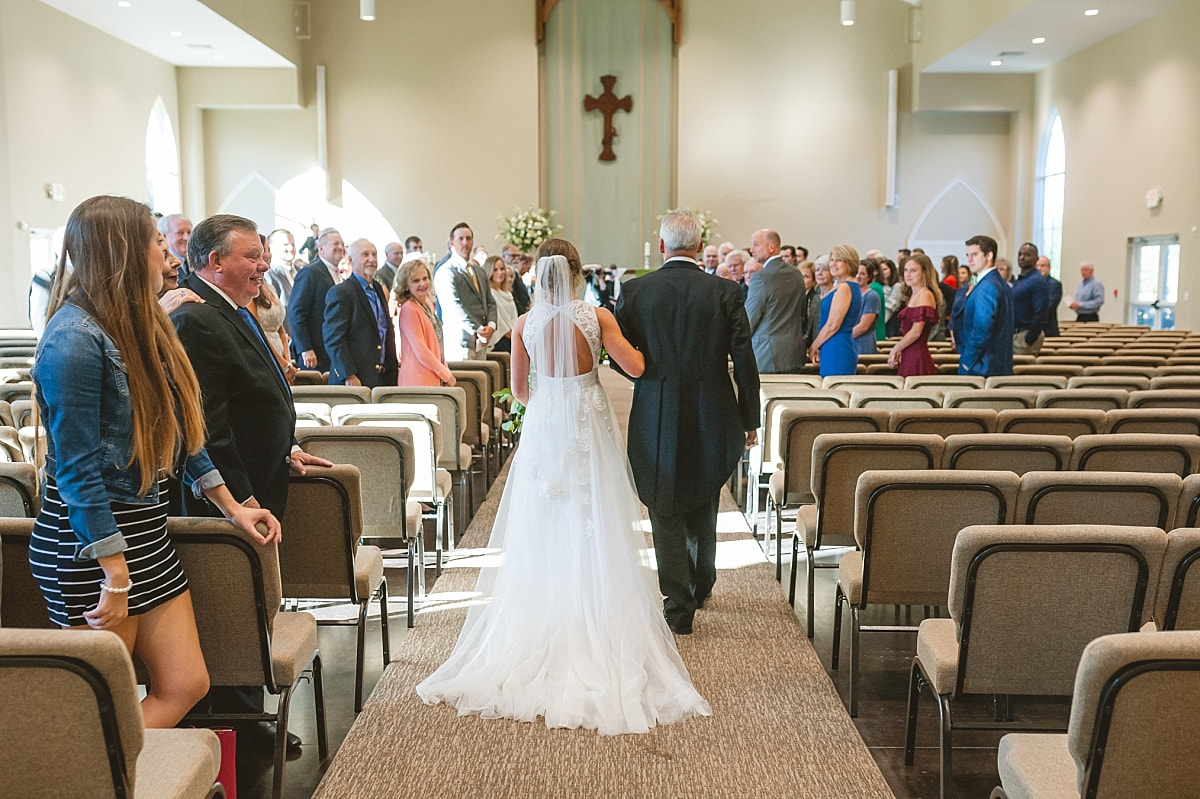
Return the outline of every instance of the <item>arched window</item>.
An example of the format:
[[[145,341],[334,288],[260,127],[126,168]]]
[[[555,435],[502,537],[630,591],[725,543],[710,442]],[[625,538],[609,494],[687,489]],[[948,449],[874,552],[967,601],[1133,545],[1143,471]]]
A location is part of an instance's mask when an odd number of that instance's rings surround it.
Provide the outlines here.
[[[161,96],[155,100],[148,122],[146,137],[146,172],[148,199],[150,206],[156,211],[165,215],[182,212],[179,156],[172,125]]]
[[[1052,109],[1042,141],[1039,154],[1035,203],[1035,239],[1041,253],[1050,259],[1054,276],[1061,275],[1062,230],[1065,200],[1066,145],[1061,118],[1056,109]]]

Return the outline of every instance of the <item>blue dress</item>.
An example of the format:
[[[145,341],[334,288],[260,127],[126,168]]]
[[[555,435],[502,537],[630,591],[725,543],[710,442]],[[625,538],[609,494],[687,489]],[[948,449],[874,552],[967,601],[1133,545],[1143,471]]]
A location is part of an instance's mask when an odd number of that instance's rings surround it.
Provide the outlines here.
[[[851,331],[860,318],[863,304],[861,289],[855,281],[845,281],[851,292],[851,302],[838,331],[820,347],[820,362],[819,367],[821,376],[842,375],[852,375],[856,373],[858,356]],[[834,295],[839,284],[835,284],[835,288],[821,302],[820,320],[822,327],[827,320]]]
[[[854,338],[854,342],[858,355],[877,354],[876,337],[876,331],[877,325],[873,325],[863,335]],[[877,293],[872,288],[862,293],[862,305],[859,319],[863,315],[874,313],[878,322],[881,316],[881,304]]]

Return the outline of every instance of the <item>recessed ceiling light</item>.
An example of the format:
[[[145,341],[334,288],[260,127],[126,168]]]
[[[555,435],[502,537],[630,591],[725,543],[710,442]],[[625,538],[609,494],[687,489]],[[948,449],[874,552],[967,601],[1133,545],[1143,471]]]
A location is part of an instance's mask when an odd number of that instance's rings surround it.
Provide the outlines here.
[[[179,38],[183,36],[183,33],[180,31],[174,31],[170,32],[171,37]]]
[[[224,60],[225,56],[221,54],[214,54],[213,56],[213,60],[216,61],[220,61]]]
[[[118,0],[117,5],[122,8],[127,8],[131,7],[132,3],[128,0]]]
[[[1043,44],[1047,41],[1045,37],[1036,37],[1031,40],[1033,44]]]
[[[1091,8],[1093,9],[1088,9],[1084,11],[1084,15],[1091,17],[1096,16],[1100,13],[1099,9]]]
[[[997,67],[1002,65],[1004,61],[997,59],[993,59],[995,60],[990,61],[990,66]]]

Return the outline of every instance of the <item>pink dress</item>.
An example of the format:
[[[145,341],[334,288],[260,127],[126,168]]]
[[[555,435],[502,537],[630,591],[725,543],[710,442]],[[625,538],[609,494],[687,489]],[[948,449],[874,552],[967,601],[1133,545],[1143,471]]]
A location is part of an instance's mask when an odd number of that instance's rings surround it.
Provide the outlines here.
[[[930,306],[906,307],[899,311],[901,335],[906,335],[915,323],[924,322],[925,324],[919,339],[902,351],[897,372],[900,376],[934,375],[937,371],[927,345],[928,337],[939,319],[937,309]]]
[[[398,379],[398,386],[440,386],[451,379],[451,372],[442,359],[441,346],[434,327],[416,300],[408,300],[401,304],[398,313],[398,330],[401,347],[401,356]]]

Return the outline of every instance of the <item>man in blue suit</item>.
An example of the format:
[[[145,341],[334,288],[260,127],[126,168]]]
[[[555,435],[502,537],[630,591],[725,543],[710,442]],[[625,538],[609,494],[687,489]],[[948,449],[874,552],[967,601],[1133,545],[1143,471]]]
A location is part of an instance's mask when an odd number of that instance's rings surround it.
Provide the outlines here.
[[[1014,312],[1011,288],[995,268],[997,244],[990,236],[978,235],[966,241],[969,268],[976,277],[975,282],[967,294],[960,333],[956,336],[959,346],[959,374],[966,375],[988,376],[1010,375],[1013,371]]]

